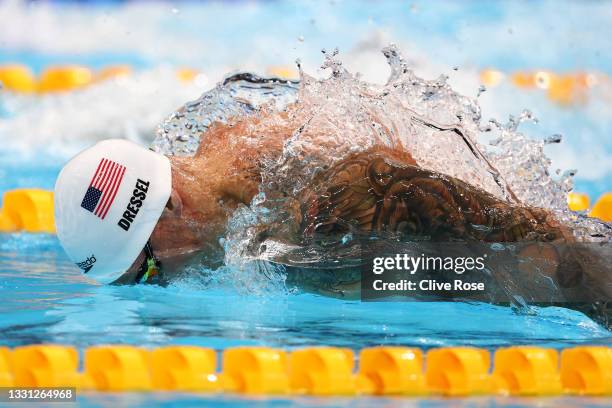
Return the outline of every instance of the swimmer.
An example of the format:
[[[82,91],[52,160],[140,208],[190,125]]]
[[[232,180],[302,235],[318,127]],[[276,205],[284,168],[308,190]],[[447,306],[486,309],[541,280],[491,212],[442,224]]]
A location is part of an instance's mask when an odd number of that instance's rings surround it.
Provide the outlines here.
[[[124,140],[103,141],[73,158],[63,169],[56,183],[55,206],[58,237],[69,256],[86,275],[104,283],[161,281],[193,264],[214,268],[222,265],[224,252],[219,240],[225,235],[228,221],[237,208],[249,205],[260,190],[265,164],[279,160],[285,143],[296,131],[298,121],[285,112],[273,118],[262,117],[245,119],[229,125],[218,124],[208,129],[194,157],[164,156]],[[464,181],[420,167],[404,147],[379,145],[339,157],[329,158],[330,165],[323,169],[294,197],[281,185],[265,193],[271,198],[286,199],[286,220],[273,226],[262,226],[259,239],[271,238],[296,245],[308,245],[322,239],[336,243],[349,232],[395,240],[426,240],[436,242],[539,243],[574,243],[571,231],[546,210],[508,202]],[[548,247],[541,256],[555,264],[549,274],[556,287],[587,292],[590,307],[607,310],[608,299],[612,299],[609,275],[601,276],[580,264],[583,258],[571,251],[562,253]],[[334,296],[354,297],[359,288],[359,271],[335,271],[303,268],[289,263],[288,275],[295,272],[289,280],[307,290]],[[330,143],[329,139],[311,129],[310,140]],[[525,254],[530,255],[530,246],[523,246]],[[525,285],[535,285],[527,279]]]

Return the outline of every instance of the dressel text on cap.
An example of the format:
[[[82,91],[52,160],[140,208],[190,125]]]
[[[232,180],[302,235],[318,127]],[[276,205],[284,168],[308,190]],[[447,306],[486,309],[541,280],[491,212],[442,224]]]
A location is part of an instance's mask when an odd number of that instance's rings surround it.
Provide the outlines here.
[[[149,188],[150,182],[137,179],[137,181],[133,193],[122,216],[118,223],[119,226],[127,232],[134,221],[138,213],[141,206],[146,198],[146,194]]]

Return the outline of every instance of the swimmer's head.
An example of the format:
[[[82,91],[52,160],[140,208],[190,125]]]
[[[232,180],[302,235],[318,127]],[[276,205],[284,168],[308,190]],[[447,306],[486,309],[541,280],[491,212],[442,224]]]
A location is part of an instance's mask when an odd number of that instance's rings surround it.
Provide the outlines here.
[[[129,269],[142,252],[170,199],[172,188],[171,166],[168,158],[126,140],[105,140],[82,152],[67,163],[60,173],[55,186],[55,218],[58,237],[68,256],[86,275],[104,283],[113,282]]]
[[[149,241],[154,252],[155,257],[161,261],[164,280],[171,279],[174,274],[182,272],[187,266],[196,265],[211,268],[219,267],[219,261],[223,256],[223,250],[219,243],[219,238],[223,235],[228,216],[235,207],[234,203],[219,189],[219,180],[226,180],[226,175],[216,167],[214,162],[203,160],[199,157],[185,157],[169,156],[172,173],[172,191],[160,218],[152,233]],[[121,282],[129,283],[142,280],[138,278],[148,257],[144,249],[122,278]]]

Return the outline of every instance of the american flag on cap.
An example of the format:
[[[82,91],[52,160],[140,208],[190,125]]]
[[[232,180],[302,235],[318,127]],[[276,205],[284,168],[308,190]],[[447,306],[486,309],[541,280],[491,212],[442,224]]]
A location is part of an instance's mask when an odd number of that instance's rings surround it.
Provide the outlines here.
[[[116,196],[124,175],[126,167],[106,158],[102,158],[99,164],[82,201],[81,207],[102,219],[104,219],[108,212]]]

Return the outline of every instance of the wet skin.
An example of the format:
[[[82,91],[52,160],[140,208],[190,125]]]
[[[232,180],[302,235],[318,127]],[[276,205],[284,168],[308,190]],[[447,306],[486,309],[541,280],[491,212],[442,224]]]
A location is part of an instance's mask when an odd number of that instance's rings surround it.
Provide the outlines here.
[[[290,235],[278,238],[296,243],[311,242],[321,237],[339,237],[351,230],[374,235],[399,234],[405,237],[423,237],[440,242],[459,239],[483,242],[516,242],[573,243],[571,231],[561,224],[546,210],[511,204],[463,181],[420,168],[408,152],[400,148],[376,147],[360,153],[347,156],[319,175],[297,199],[300,203],[294,214],[296,227]],[[270,121],[253,119],[230,126],[216,126],[207,132],[196,155],[188,158],[171,157],[172,173],[172,195],[151,237],[156,256],[161,260],[165,273],[182,270],[185,266],[196,263],[213,268],[221,264],[224,254],[218,240],[224,235],[228,219],[239,205],[248,205],[259,190],[264,162],[278,158],[284,142],[294,131],[291,121]],[[532,252],[557,265],[548,273],[560,288],[583,286],[585,291],[593,291],[592,298],[606,302],[612,297],[612,290],[606,277],[598,277],[572,263],[570,268],[558,259],[564,256],[553,250],[524,246],[524,256]],[[349,282],[341,280],[327,288],[317,288],[317,279],[304,283],[305,289],[333,296],[344,296],[359,289],[354,275]],[[121,281],[131,282],[144,258],[142,253]]]

